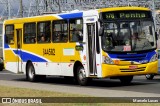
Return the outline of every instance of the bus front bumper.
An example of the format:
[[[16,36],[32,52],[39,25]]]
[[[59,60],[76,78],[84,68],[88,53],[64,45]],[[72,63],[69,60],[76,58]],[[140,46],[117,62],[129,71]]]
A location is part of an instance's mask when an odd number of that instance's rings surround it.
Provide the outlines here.
[[[116,77],[121,76],[136,75],[140,75],[153,74],[157,74],[158,72],[158,61],[154,61],[156,62],[153,62],[145,64],[128,65],[114,65],[102,64],[102,75],[103,79],[105,77]]]

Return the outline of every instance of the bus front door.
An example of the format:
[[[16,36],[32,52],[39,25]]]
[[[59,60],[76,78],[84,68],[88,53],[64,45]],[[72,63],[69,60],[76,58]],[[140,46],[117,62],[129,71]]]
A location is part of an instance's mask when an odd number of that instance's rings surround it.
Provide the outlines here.
[[[20,73],[22,72],[22,60],[21,59],[22,55],[21,51],[22,43],[22,29],[16,29],[17,40],[16,44],[17,42],[17,51],[16,49],[17,53],[16,52],[17,56],[17,68],[19,69],[17,69],[19,74]]]
[[[87,34],[88,38],[87,36],[88,40],[88,57],[89,61],[88,62],[90,63],[88,63],[90,75],[92,76],[93,74],[93,76],[97,75],[96,59],[96,41],[95,43],[96,39],[95,41],[96,36],[95,33],[96,29],[95,25],[96,27],[96,23],[89,23],[88,25],[87,23],[87,28],[88,36]]]

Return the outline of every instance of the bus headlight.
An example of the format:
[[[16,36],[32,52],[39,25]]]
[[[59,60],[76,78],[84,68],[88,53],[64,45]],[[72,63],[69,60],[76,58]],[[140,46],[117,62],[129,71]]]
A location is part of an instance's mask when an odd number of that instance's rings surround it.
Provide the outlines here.
[[[157,60],[158,59],[157,54],[156,54],[152,56],[150,60],[150,62],[153,62]]]
[[[114,64],[113,60],[110,58],[106,56],[103,56],[103,63],[108,64]]]

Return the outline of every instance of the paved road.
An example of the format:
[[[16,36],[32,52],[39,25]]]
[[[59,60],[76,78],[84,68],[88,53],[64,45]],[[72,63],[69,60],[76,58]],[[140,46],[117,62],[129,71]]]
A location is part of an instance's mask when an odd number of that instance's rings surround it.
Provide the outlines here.
[[[38,89],[45,90],[53,91],[71,93],[76,94],[80,94],[93,96],[108,97],[160,97],[160,76],[156,76],[153,80],[146,80],[144,76],[138,76],[134,77],[134,78],[131,85],[127,86],[122,86],[119,80],[103,79],[96,79],[91,82],[88,86],[82,86],[76,85],[71,81],[67,81],[63,78],[59,77],[46,77],[48,78],[44,81],[34,83],[26,81],[25,76],[26,75],[18,75],[7,71],[4,71],[0,72],[0,85],[13,86],[15,87],[28,88]]]

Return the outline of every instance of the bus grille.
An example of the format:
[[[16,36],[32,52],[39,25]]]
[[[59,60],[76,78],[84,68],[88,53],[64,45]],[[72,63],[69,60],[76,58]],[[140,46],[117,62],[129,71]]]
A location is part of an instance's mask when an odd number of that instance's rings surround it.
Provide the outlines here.
[[[137,55],[133,54],[129,54],[131,55],[118,55],[117,58],[123,59],[120,61],[136,61],[145,59],[147,54],[135,54]]]
[[[144,71],[146,67],[138,67],[140,68],[132,69],[126,68],[122,68],[120,69],[122,73],[123,72],[137,72]]]

